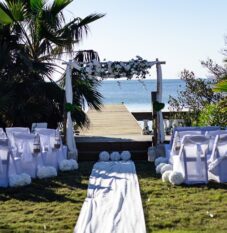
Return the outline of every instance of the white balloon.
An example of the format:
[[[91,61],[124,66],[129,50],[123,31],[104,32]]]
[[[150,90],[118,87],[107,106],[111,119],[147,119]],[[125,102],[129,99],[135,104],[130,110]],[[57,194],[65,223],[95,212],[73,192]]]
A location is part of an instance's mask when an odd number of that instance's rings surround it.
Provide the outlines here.
[[[160,163],[156,168],[156,173],[159,174],[160,174],[161,170],[162,167],[166,165],[166,163]]]
[[[115,152],[117,151],[113,152],[110,154],[110,157],[113,162],[114,161],[119,161],[121,157],[119,152]]]
[[[161,175],[162,174],[166,171],[172,171],[173,170],[173,166],[171,164],[167,164],[163,166],[162,166],[160,170]]]
[[[165,171],[162,175],[162,181],[165,182],[169,182],[169,177],[172,171],[168,170],[169,171]]]
[[[121,155],[121,159],[125,161],[127,161],[131,159],[131,153],[128,151],[122,151],[120,157]]]
[[[172,171],[169,176],[169,180],[171,184],[175,185],[179,185],[183,183],[184,182],[184,178],[182,174],[182,173],[174,171]]]
[[[155,159],[155,166],[157,166],[161,163],[168,163],[168,159],[164,157],[159,157]]]
[[[110,156],[109,152],[105,151],[101,151],[103,152],[100,152],[99,157],[100,161],[109,161],[110,157]]]

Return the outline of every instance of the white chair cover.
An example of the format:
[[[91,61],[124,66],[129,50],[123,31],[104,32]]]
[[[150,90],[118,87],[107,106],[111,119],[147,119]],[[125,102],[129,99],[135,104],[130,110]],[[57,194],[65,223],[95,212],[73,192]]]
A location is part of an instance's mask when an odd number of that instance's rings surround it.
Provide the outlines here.
[[[15,163],[16,169],[17,174],[26,173],[32,177],[33,178],[35,178],[37,174],[37,169],[38,165],[42,165],[43,164],[42,160],[41,153],[34,153],[34,144],[36,135],[27,133],[15,133],[13,134],[14,138],[14,142],[16,147],[16,154],[13,155]]]
[[[0,139],[6,140],[7,138],[6,133],[5,132],[0,130]]]
[[[6,128],[6,132],[7,136],[9,139],[9,146],[12,146],[10,147],[15,148],[15,144],[14,140],[13,133],[30,133],[30,129],[26,127],[9,127],[11,128]]]
[[[8,181],[9,175],[9,156],[10,156],[9,152],[9,148],[7,144],[1,142],[0,140],[0,187],[7,187],[8,185],[9,179]]]
[[[4,134],[4,132],[3,128],[0,128],[0,135]]]
[[[52,129],[45,129],[37,128],[36,127],[35,132],[39,134],[40,138],[40,141],[43,155],[44,165],[52,166],[58,169],[59,165],[62,160],[66,159],[67,152],[67,148],[66,147],[62,145],[62,141],[58,130]],[[58,148],[56,148],[56,143],[60,143],[60,147]]]
[[[170,142],[171,146],[172,146],[174,140],[175,132],[188,131],[196,131],[200,130],[200,127],[195,126],[197,127],[185,127],[177,126],[179,127],[175,127],[173,130],[173,131]]]
[[[205,127],[201,127],[201,130],[205,133],[207,131],[216,131],[221,129],[220,126],[203,126]]]
[[[189,136],[185,135],[183,138],[179,153],[180,154],[174,154],[173,157],[173,170],[182,173],[185,179],[185,183],[188,184],[204,183],[208,183],[207,162],[207,154],[209,143],[209,138],[204,136]]]
[[[209,180],[214,180],[218,182],[227,182],[227,138],[227,134],[219,134],[221,135],[217,135],[215,139],[213,148],[211,156],[208,162],[208,174]]]
[[[174,138],[172,146],[170,150],[170,154],[168,158],[169,159],[169,163],[170,163],[174,162],[172,160],[172,155],[178,154],[182,143],[183,138],[185,135],[190,136],[202,135],[202,131],[200,130],[193,130],[189,131],[175,131],[174,136]]]
[[[47,122],[40,122],[36,123],[32,123],[32,128],[31,129],[33,133],[35,130],[35,128],[47,128],[47,124],[48,126]]]

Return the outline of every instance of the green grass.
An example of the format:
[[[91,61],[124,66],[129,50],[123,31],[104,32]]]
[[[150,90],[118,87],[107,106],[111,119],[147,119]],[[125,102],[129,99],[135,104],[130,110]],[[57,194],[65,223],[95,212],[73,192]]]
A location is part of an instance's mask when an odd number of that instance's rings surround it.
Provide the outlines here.
[[[155,174],[153,164],[146,162],[137,162],[136,164],[144,210],[147,229],[147,232],[154,232],[163,233],[172,232],[176,233],[205,232],[227,232],[227,185],[212,183],[207,186],[173,186],[162,183],[161,179]],[[80,163],[80,168],[78,171],[61,173],[55,179],[38,180],[34,180],[31,186],[20,188],[0,189],[0,232],[56,232],[71,233],[78,217],[81,207],[86,196],[88,180],[93,164],[94,163]]]

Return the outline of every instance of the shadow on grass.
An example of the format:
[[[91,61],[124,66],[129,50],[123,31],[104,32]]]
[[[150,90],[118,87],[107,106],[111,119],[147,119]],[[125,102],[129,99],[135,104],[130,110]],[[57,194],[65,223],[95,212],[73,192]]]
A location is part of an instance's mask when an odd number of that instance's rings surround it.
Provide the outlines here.
[[[67,201],[72,202],[76,201],[67,196],[69,191],[73,192],[75,190],[87,190],[88,183],[88,179],[90,175],[92,169],[93,163],[91,162],[80,163],[80,167],[78,170],[69,172],[59,172],[58,176],[54,178],[51,178],[39,180],[37,179],[33,180],[31,185],[23,187],[13,188],[0,188],[0,201],[6,201],[12,199],[16,199],[21,201],[42,202],[51,202],[55,201],[60,202],[65,202]],[[65,188],[68,191],[64,191]]]

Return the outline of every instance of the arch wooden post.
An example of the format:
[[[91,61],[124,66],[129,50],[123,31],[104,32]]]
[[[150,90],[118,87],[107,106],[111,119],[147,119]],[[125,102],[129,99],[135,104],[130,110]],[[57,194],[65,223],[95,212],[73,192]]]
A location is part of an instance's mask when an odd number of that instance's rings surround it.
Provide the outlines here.
[[[156,115],[154,119],[155,123],[154,128],[154,133],[156,137],[156,142],[155,140],[156,145],[162,143],[164,140],[162,135],[163,127],[163,120],[161,110],[157,112],[155,110],[155,115]],[[156,101],[160,103],[162,102],[162,74],[161,65],[166,63],[164,62],[160,62],[157,58],[156,61],[156,66],[157,80],[156,97],[155,101]],[[153,110],[154,112],[154,109]]]
[[[153,133],[152,142],[153,146],[156,146],[157,144],[157,112],[155,110],[154,106],[154,102],[157,101],[157,92],[155,91],[153,92],[151,92],[151,96],[152,108],[152,119],[153,125],[152,123]]]

